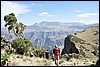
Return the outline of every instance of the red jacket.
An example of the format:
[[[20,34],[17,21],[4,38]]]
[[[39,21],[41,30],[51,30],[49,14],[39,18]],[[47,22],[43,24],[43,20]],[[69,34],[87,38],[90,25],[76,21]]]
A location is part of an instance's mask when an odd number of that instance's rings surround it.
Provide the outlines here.
[[[60,49],[58,48],[54,48],[53,52],[55,56],[59,56],[60,54]]]

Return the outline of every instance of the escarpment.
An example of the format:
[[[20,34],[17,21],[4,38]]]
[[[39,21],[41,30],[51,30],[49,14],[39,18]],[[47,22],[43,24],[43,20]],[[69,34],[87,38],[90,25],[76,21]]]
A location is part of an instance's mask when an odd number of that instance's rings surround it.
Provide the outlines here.
[[[70,36],[67,36],[65,39],[64,43],[64,47],[61,54],[63,54],[67,53],[67,54],[71,53],[75,53],[79,54],[79,52],[77,48],[76,48],[74,43],[71,41]]]

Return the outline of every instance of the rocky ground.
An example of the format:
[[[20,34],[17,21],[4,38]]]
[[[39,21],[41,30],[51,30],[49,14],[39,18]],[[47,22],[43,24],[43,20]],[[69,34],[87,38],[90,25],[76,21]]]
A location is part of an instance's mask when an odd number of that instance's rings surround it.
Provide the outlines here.
[[[41,58],[37,57],[32,57],[24,56],[16,54],[12,54],[8,62],[10,62],[8,66],[56,66],[54,61],[50,59]],[[71,58],[71,59],[67,61],[65,58],[63,58],[59,60],[61,61],[58,63],[60,63],[59,66],[89,66],[94,64],[95,66],[96,62],[97,58],[98,59],[97,57],[96,60],[92,60],[88,58],[83,58],[79,59]]]

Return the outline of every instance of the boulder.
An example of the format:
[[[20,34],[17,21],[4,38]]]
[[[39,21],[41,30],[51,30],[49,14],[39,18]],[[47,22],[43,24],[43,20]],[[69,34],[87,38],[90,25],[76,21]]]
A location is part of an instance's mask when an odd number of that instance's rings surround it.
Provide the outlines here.
[[[71,37],[69,36],[68,35],[65,39],[64,43],[64,47],[61,53],[62,55],[68,53],[66,54],[72,53],[70,54],[74,53],[79,54],[79,52],[75,45],[71,40]]]

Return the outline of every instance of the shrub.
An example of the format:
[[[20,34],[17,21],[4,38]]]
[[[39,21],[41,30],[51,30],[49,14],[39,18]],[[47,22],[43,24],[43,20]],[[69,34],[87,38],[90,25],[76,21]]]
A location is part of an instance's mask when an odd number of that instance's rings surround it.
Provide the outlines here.
[[[32,47],[32,45],[28,39],[26,38],[21,39],[23,38],[17,38],[12,41],[12,46],[15,50],[16,48],[16,53],[20,54],[24,55],[22,54],[28,53],[26,52],[30,49],[28,49],[31,45]]]
[[[5,66],[7,64],[6,60],[7,62],[10,57],[11,53],[5,53],[1,55],[1,66]]]
[[[32,49],[35,56],[38,56],[39,52],[39,49],[37,45],[33,46],[32,45]]]
[[[45,53],[47,49],[48,48],[46,48],[42,46],[42,47],[39,51],[39,55],[37,56],[41,57],[44,57]]]
[[[8,60],[10,57],[11,53],[5,53],[1,56],[1,60],[5,61],[9,61]]]

